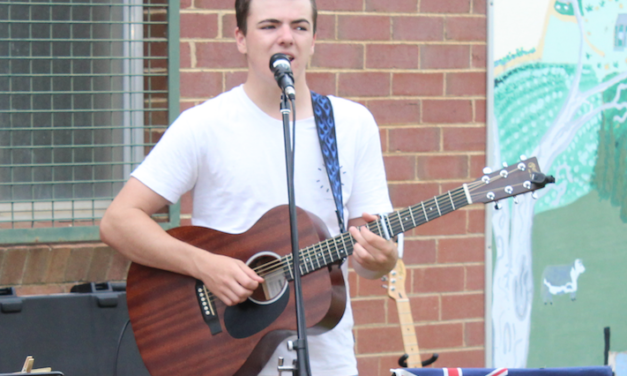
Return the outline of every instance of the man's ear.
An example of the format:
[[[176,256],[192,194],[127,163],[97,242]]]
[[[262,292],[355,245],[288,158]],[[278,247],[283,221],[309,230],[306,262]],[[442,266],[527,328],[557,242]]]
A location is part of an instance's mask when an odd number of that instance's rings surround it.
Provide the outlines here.
[[[245,35],[239,27],[236,27],[234,32],[237,46],[239,52],[243,54],[247,53],[246,37]]]

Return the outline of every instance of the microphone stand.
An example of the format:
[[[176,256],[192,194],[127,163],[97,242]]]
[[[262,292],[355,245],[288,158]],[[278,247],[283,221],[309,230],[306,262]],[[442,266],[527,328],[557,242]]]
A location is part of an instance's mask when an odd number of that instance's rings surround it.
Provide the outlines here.
[[[282,115],[284,131],[285,154],[286,158],[288,193],[288,202],[290,222],[293,262],[293,269],[295,304],[297,321],[297,340],[293,342],[289,340],[288,345],[289,350],[296,350],[297,356],[293,365],[283,365],[283,359],[279,357],[279,364],[278,369],[280,373],[284,371],[292,372],[293,376],[311,376],[309,359],[305,317],[301,283],[301,279],[299,253],[298,230],[294,188],[294,166],[295,162],[294,153],[294,146],[290,140],[290,123],[289,119],[290,111],[290,105],[288,97],[284,92],[281,98],[281,103],[280,108]],[[296,121],[294,100],[292,103],[292,110],[294,114],[294,141],[296,130]]]

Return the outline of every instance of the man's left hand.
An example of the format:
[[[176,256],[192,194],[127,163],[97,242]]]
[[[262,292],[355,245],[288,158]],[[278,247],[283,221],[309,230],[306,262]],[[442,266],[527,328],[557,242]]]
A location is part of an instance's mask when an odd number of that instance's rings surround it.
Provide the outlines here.
[[[356,263],[353,266],[357,273],[364,278],[372,279],[376,279],[386,274],[394,268],[398,257],[396,244],[391,240],[387,240],[371,232],[365,224],[379,219],[378,217],[364,212],[362,218],[356,218],[349,221],[349,231],[355,240],[353,255],[353,259]]]

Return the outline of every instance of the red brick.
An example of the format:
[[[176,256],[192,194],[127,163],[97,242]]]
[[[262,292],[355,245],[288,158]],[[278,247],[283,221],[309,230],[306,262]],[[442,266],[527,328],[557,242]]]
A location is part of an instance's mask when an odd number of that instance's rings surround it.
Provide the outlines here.
[[[444,92],[444,74],[440,73],[394,73],[392,81],[392,95],[409,96],[442,96]]]
[[[420,47],[420,53],[421,69],[456,69],[469,68],[470,64],[470,45],[424,45]]]
[[[486,167],[486,162],[485,155],[474,155],[469,158],[471,158],[470,163],[470,176],[471,176],[475,179],[479,179],[483,174],[482,170],[483,172],[484,167]]]
[[[485,367],[485,354],[484,350],[461,350],[459,351],[439,351],[439,356],[437,363],[437,367],[454,367],[477,368],[481,368]]]
[[[469,294],[464,294],[446,295],[442,296],[442,320],[455,320],[459,319],[482,318],[484,317],[484,293],[473,293]]]
[[[75,282],[82,281],[86,281],[89,267],[94,252],[93,248],[87,247],[79,247],[77,248],[72,248],[65,273],[65,280]]]
[[[477,262],[483,262],[485,258],[485,253],[484,249],[485,241],[484,237],[474,237],[472,238],[452,238],[439,240],[438,255],[437,263],[454,263]]]
[[[315,53],[311,61],[311,66],[317,68],[334,68],[357,69],[362,69],[364,65],[363,53],[363,46],[356,44],[337,44],[331,43],[329,44],[317,44],[315,48]]]
[[[439,320],[440,314],[440,304],[438,296],[410,296],[409,299],[413,322],[417,323],[421,321],[434,321]],[[391,299],[388,305],[388,319],[390,324],[398,324],[400,321],[398,315],[397,303]]]
[[[465,291],[484,291],[485,287],[485,265],[466,265],[466,278]]]
[[[2,266],[0,270],[0,285],[13,285],[21,283],[24,275],[24,271],[28,254],[27,248],[16,248],[14,249],[8,249],[4,251],[4,258]]]
[[[181,13],[180,18],[180,38],[216,38],[218,34],[218,14]]]
[[[475,122],[482,123],[486,123],[486,101],[484,100],[475,99],[473,104],[474,106],[475,118]]]
[[[412,293],[418,293],[451,292],[458,292],[463,290],[464,280],[464,268],[461,266],[450,266],[448,267],[431,267],[415,269],[412,270],[413,278]]]
[[[196,101],[182,100],[181,100],[179,104],[179,109],[180,113],[181,113],[186,110],[195,106],[196,105]]]
[[[390,92],[390,76],[388,73],[370,72],[360,72],[358,73],[341,73],[339,76],[339,95],[348,97],[353,96],[365,97],[370,96],[388,96]]]
[[[486,59],[487,61],[486,52],[486,45],[472,45],[471,52],[471,59],[473,68],[478,68],[487,69]]]
[[[360,40],[364,41],[383,40],[390,40],[390,18],[386,16],[338,16],[338,38],[342,40]]]
[[[90,263],[89,270],[87,276],[87,281],[93,282],[106,281],[107,274],[111,264],[112,258],[114,251],[110,248],[105,246],[102,246],[94,248],[94,253]]]
[[[45,283],[58,283],[66,281],[65,276],[65,271],[67,267],[69,259],[71,255],[71,249],[63,246],[53,248],[50,262],[47,273],[46,279]]]
[[[470,13],[470,0],[450,0],[446,1],[438,0],[421,0],[420,5],[420,12],[427,13]]]
[[[416,333],[421,350],[439,348],[443,348],[458,347],[463,345],[463,325],[460,323],[446,323],[442,324],[436,324],[420,325],[416,327]],[[441,367],[438,359],[437,367]]]
[[[425,152],[440,151],[440,128],[430,127],[428,128],[395,128],[389,130],[389,146],[391,152]]]
[[[465,72],[461,73],[448,73],[446,76],[446,95],[453,96],[486,96],[486,76],[485,72]]]
[[[349,287],[349,291],[350,297],[356,297],[358,294],[359,279],[357,274],[353,271],[349,271],[348,281]],[[351,259],[352,260],[353,259],[349,258],[349,263]]]
[[[237,72],[229,72],[225,74],[225,87],[227,91],[233,88],[242,84],[246,81],[248,73],[245,71],[241,71]]]
[[[388,181],[401,180],[415,180],[415,156],[384,156],[384,160],[387,179]]]
[[[318,11],[359,11],[363,10],[363,0],[316,0]]]
[[[233,39],[235,36],[235,31],[237,27],[236,19],[235,14],[224,14],[222,17],[222,39]]]
[[[447,17],[445,29],[445,39],[451,41],[486,41],[487,37],[487,24],[486,17]]]
[[[464,344],[467,346],[481,346],[485,344],[485,326],[483,320],[478,322],[466,322],[464,325]]]
[[[191,191],[184,194],[183,195],[180,200],[181,204],[180,210],[181,214],[190,214],[192,213],[193,205],[193,198],[192,196]]]
[[[67,288],[63,285],[49,284],[43,285],[27,285],[17,286],[15,290],[17,296],[47,295],[65,293],[69,292]]]
[[[443,150],[448,151],[484,151],[486,147],[486,129],[483,127],[457,127],[453,128],[443,128]]]
[[[417,41],[442,41],[444,38],[444,19],[440,17],[401,16],[392,18],[393,25],[392,28],[392,40]]]
[[[485,233],[485,212],[484,208],[478,208],[474,210],[467,210],[468,218],[468,232],[471,233],[481,233],[481,234]]]
[[[219,95],[222,91],[222,73],[216,72],[180,72],[181,94],[181,98],[210,98]]]
[[[384,324],[386,322],[385,313],[385,299],[377,298],[379,299],[360,300],[352,301],[353,317],[354,317],[355,325],[380,324]]]
[[[486,0],[472,0],[472,13],[477,14],[487,14],[487,11]]]
[[[420,201],[438,194],[439,189],[437,184],[427,183],[417,183],[413,184],[389,184],[389,189],[391,200],[395,207],[404,207],[417,204]]]
[[[179,46],[180,50],[179,53],[180,61],[179,59],[180,68],[190,68],[191,66],[191,50],[190,43],[184,42],[180,42]]]
[[[416,12],[418,9],[417,5],[418,1],[416,0],[397,0],[393,1],[387,0],[366,0],[366,11],[385,12]]]
[[[196,43],[196,47],[197,67],[220,68],[242,68],[247,67],[246,58],[237,49],[235,43],[228,41],[230,42],[220,42]]]
[[[397,353],[393,355],[379,356],[380,362],[380,366],[378,370],[377,376],[388,376],[390,373],[390,369],[399,369],[398,361],[400,357],[404,354],[404,351]],[[361,372],[359,375],[361,376]]]
[[[359,375],[364,376],[379,376],[380,358],[377,356],[370,356],[366,357],[357,357],[357,366]]]
[[[111,265],[107,274],[107,280],[112,281],[116,281],[125,280],[128,272],[128,269],[130,265],[130,261],[125,257],[118,252],[114,252],[112,256],[112,260]]]
[[[366,50],[366,68],[375,69],[379,68],[382,69],[418,69],[418,56],[419,50],[417,46],[413,45],[395,45],[369,44]]]
[[[370,110],[375,118],[378,124],[383,125],[387,125],[416,124],[420,122],[420,105],[419,101],[413,100],[373,100],[367,102],[367,106]]]
[[[41,283],[45,281],[47,272],[51,257],[51,249],[46,246],[33,247],[27,251],[28,255],[22,283],[25,284]]]
[[[423,122],[426,123],[446,124],[455,123],[470,123],[473,118],[473,114],[472,101],[468,100],[423,100]]]
[[[198,8],[215,10],[216,9],[230,9],[228,10],[234,9],[234,2],[231,0],[194,0],[195,7]]]
[[[374,328],[359,328],[354,330],[356,331],[358,340],[356,346],[356,353],[359,354],[376,353],[396,351],[403,351],[402,333],[398,328],[392,327],[376,327]]]
[[[468,158],[465,156],[446,156],[438,155],[436,156],[419,156],[417,160],[418,163],[417,170],[419,180],[429,180],[448,179],[463,178],[468,177]]]
[[[336,76],[334,73],[320,72],[313,72],[311,71],[307,73],[307,82],[310,89],[317,93],[324,95],[336,95]]]
[[[388,147],[388,134],[387,129],[382,128],[381,127],[379,131],[382,150],[383,153],[388,152],[389,148]]]
[[[462,235],[466,234],[467,223],[466,220],[466,215],[461,211],[456,211],[426,223],[413,231],[415,235],[422,236],[432,236],[455,235]],[[429,197],[433,199],[433,196]]]
[[[387,290],[382,287],[382,281],[379,279],[372,280],[359,277],[359,283],[356,296],[363,297],[380,297],[387,296]]]
[[[436,257],[436,244],[434,240],[421,240],[404,238],[404,254],[403,258],[407,264],[418,264],[422,265],[435,263]]]
[[[180,3],[180,9],[186,9],[191,7],[192,5],[192,0],[181,0]]]
[[[335,40],[336,24],[336,15],[319,14],[318,16],[316,28],[316,40]]]

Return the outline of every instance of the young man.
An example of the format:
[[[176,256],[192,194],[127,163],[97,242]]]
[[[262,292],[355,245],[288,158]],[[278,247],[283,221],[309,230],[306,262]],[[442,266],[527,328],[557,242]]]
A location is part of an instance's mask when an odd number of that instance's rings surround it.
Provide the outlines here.
[[[191,276],[203,281],[209,290],[227,305],[234,305],[247,299],[263,280],[242,261],[204,251],[170,237],[149,217],[165,205],[175,202],[187,191],[193,191],[193,224],[229,233],[243,233],[271,208],[287,203],[282,125],[279,107],[281,92],[269,68],[270,57],[277,52],[290,56],[295,81],[297,122],[296,133],[295,191],[297,205],[321,218],[333,236],[339,232],[335,208],[317,136],[310,93],[306,80],[305,68],[314,51],[316,18],[315,0],[236,0],[237,28],[235,32],[237,47],[248,59],[248,75],[245,84],[184,112],[171,126],[147,158],[137,169],[106,212],[101,225],[101,239],[135,262]],[[367,213],[391,212],[381,153],[378,129],[371,114],[361,105],[331,96],[335,118],[344,204],[350,232],[357,242],[354,248],[352,265],[358,274],[367,278],[378,278],[394,268],[397,256],[394,244],[359,226],[377,218]],[[357,375],[352,332],[352,312],[349,305],[340,323],[332,330],[321,335],[308,337],[313,375],[318,376]],[[294,355],[281,344],[260,375],[277,375],[277,356],[284,355],[289,365]]]

